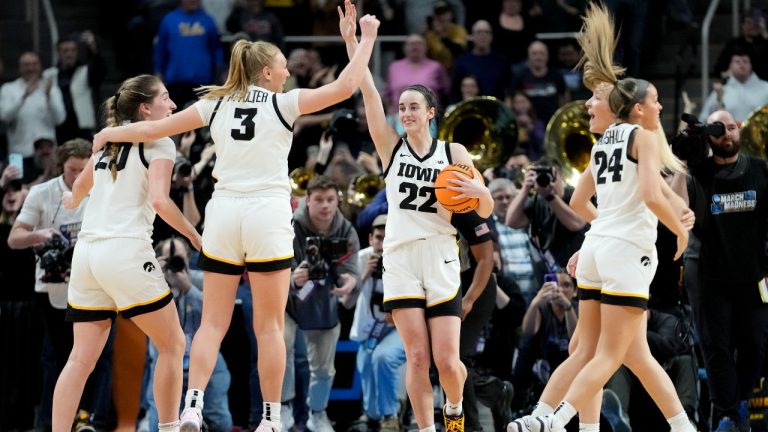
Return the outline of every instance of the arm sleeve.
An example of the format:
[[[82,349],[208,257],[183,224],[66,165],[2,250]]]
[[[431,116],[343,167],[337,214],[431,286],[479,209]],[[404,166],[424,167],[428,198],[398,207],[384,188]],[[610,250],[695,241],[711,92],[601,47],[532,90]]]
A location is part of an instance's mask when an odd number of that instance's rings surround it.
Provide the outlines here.
[[[469,245],[475,245],[489,241],[493,239],[488,220],[479,216],[475,211],[465,213],[454,213],[451,218],[451,223],[466,239]]]

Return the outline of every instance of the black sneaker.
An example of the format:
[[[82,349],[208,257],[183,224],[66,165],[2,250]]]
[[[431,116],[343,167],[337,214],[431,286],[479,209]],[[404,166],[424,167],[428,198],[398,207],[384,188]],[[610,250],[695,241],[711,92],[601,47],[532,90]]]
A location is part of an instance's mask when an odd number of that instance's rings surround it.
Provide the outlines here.
[[[609,423],[613,431],[614,432],[631,432],[632,430],[629,420],[624,412],[620,401],[616,393],[609,389],[604,389],[602,402],[601,413]]]
[[[503,381],[503,385],[501,393],[499,396],[497,401],[491,409],[492,417],[493,415],[494,429],[497,431],[501,431],[505,429],[507,424],[512,421],[511,403],[514,397],[514,387],[509,381]]]

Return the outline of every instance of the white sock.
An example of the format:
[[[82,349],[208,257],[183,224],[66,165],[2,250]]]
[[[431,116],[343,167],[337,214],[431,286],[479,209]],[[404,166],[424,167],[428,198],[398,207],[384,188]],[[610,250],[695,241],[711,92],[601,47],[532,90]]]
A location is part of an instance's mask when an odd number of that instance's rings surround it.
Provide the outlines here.
[[[428,428],[420,429],[419,432],[436,432],[436,429],[434,423],[433,425],[426,427]]]
[[[446,399],[445,410],[445,414],[451,416],[457,416],[463,413],[462,405],[462,400],[455,404],[451,402]]]
[[[692,425],[685,411],[684,411],[668,419],[667,420],[671,428],[671,432],[696,432],[696,428]]]
[[[577,413],[576,409],[569,403],[565,401],[562,401],[557,408],[553,413],[554,417],[558,419],[562,425],[567,425],[570,421]]]
[[[173,421],[175,422],[163,423],[158,423],[158,428],[160,432],[179,432],[180,425],[180,421]]]
[[[281,402],[263,402],[263,419],[269,421],[280,424],[281,419],[280,413],[281,409]]]
[[[533,417],[542,416],[550,414],[554,412],[554,408],[542,401],[538,401],[535,406],[534,409],[530,415]]]
[[[599,432],[599,428],[600,424],[579,423],[579,432]]]
[[[202,412],[204,404],[203,400],[204,396],[204,391],[197,389],[188,389],[186,393],[185,400],[185,408],[198,408]]]

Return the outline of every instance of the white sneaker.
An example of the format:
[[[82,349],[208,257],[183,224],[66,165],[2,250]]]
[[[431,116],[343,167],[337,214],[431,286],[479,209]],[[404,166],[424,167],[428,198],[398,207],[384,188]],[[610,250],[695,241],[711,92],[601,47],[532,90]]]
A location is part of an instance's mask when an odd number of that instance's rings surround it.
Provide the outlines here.
[[[281,432],[281,428],[280,424],[276,423],[266,420],[262,419],[259,425],[255,430],[255,432]]]
[[[199,408],[194,408],[190,407],[184,409],[180,417],[180,432],[200,432],[201,428],[202,420],[202,414]]]
[[[295,425],[295,421],[292,409],[292,405],[289,403],[281,404],[280,414],[280,418],[282,430],[288,432]]]
[[[326,411],[323,411],[319,413],[312,413],[309,418],[307,422],[307,427],[310,431],[315,432],[335,432],[331,423],[327,415]]]
[[[528,415],[511,422],[507,426],[507,432],[564,432],[565,428],[564,425],[560,425],[556,418],[551,415],[535,417]]]

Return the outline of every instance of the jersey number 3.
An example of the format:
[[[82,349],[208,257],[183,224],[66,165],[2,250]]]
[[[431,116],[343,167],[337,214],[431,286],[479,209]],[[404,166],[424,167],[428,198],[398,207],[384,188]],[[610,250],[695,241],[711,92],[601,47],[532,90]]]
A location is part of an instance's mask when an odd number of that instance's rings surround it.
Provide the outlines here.
[[[595,162],[598,168],[596,183],[599,184],[604,184],[608,182],[620,182],[622,178],[623,165],[621,164],[622,158],[622,149],[619,148],[614,150],[610,157],[603,151],[596,151],[594,155]]]
[[[247,141],[252,139],[255,134],[255,124],[254,119],[258,110],[257,108],[236,108],[233,116],[237,119],[241,119],[241,128],[231,130],[231,137],[236,140],[240,140]]]
[[[425,186],[420,187],[414,183],[404,182],[400,184],[399,192],[407,194],[398,207],[405,210],[415,210],[428,213],[437,213],[437,208],[433,206],[437,201],[433,187]],[[417,198],[417,196],[428,198],[418,207],[413,203]]]

